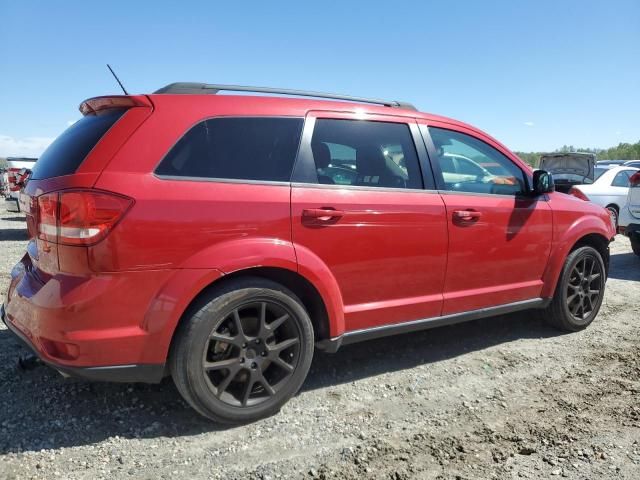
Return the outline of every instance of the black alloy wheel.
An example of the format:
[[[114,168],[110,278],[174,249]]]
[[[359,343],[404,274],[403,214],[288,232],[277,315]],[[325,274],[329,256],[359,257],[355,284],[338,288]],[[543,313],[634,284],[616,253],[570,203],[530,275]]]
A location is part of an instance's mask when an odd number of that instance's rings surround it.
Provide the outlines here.
[[[292,313],[280,304],[267,300],[242,305],[234,309],[210,334],[207,346],[203,353],[202,366],[209,386],[216,397],[229,405],[243,407],[256,405],[275,395],[290,378],[295,370],[299,360],[302,335],[301,331],[292,319]]]
[[[312,322],[303,304],[293,292],[273,281],[256,277],[245,277],[227,281],[219,287],[212,288],[192,306],[182,319],[172,343],[169,359],[170,371],[177,389],[188,403],[203,416],[224,423],[246,423],[274,414],[299,390],[309,370],[314,350],[314,335]]]

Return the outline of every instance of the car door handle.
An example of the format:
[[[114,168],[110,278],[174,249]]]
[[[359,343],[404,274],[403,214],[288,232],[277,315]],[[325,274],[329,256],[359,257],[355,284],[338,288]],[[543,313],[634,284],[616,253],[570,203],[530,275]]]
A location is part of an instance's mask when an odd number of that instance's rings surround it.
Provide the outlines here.
[[[453,218],[454,220],[466,222],[478,220],[481,216],[481,212],[476,211],[472,210],[457,210],[453,212]]]
[[[308,219],[312,219],[322,221],[327,221],[344,216],[345,212],[344,211],[327,208],[320,208],[316,209],[303,209],[302,213],[302,217]]]

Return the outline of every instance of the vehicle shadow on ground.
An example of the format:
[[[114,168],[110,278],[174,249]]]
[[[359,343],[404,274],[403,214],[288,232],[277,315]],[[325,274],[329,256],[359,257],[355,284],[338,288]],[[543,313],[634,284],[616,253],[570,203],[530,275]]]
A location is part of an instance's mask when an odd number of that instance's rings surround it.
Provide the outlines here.
[[[11,229],[0,229],[0,241],[21,241],[28,240],[28,234],[26,228],[13,228]]]
[[[640,256],[635,255],[632,251],[627,253],[623,253],[611,255],[608,277],[614,279],[632,281],[640,281]]]
[[[205,420],[188,407],[178,394],[170,379],[165,379],[160,385],[94,383],[65,379],[48,367],[40,366],[28,371],[20,371],[16,365],[18,357],[30,353],[26,348],[14,341],[12,334],[6,330],[0,330],[0,351],[5,360],[0,367],[0,385],[0,454],[18,451],[34,451],[91,444],[116,436],[126,438],[147,438],[188,436],[240,427],[225,427]],[[317,353],[302,391],[309,391],[355,381],[363,378],[433,363],[522,338],[546,338],[560,334],[526,312],[414,333],[385,338],[345,347],[333,355]]]
[[[466,323],[373,340],[343,347],[335,354],[318,354],[313,364],[303,390],[311,390],[359,380],[364,378],[438,362],[463,355],[467,353],[526,338],[547,338],[563,334],[546,324],[533,312],[518,313],[478,320]]]

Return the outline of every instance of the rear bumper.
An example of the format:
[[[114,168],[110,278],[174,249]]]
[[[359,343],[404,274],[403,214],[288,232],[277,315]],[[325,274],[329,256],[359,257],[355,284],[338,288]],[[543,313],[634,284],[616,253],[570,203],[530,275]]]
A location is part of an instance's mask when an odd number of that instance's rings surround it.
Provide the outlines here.
[[[159,383],[164,376],[165,370],[164,364],[137,364],[90,367],[76,367],[60,364],[43,355],[41,351],[16,327],[6,319],[4,303],[0,307],[0,316],[10,332],[12,332],[19,341],[34,352],[44,363],[60,372],[64,376],[79,378],[92,381],[118,382],[135,383],[133,382],[152,383]]]
[[[9,329],[46,363],[66,375],[93,380],[156,383],[163,378],[165,369],[167,334],[161,325],[149,326],[145,322],[149,301],[166,278],[162,271],[142,272],[129,272],[84,276],[61,274],[46,276],[32,265],[28,254],[12,270],[7,297],[1,311],[2,319]]]

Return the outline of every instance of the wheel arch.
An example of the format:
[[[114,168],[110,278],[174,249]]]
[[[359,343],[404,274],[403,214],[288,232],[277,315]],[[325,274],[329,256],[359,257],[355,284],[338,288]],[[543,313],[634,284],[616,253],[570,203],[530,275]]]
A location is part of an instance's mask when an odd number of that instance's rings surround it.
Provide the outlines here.
[[[166,351],[167,359],[170,354],[176,333],[182,324],[196,311],[203,306],[204,302],[216,290],[238,279],[245,278],[259,278],[271,280],[289,289],[298,297],[309,314],[314,328],[315,341],[328,339],[331,335],[331,318],[324,299],[314,284],[298,272],[280,267],[269,267],[257,266],[238,270],[221,276],[204,286],[199,290],[183,310],[171,332]]]
[[[565,243],[565,248],[557,250],[550,263],[546,273],[543,291],[541,296],[544,298],[552,298],[558,282],[566,259],[569,254],[579,248],[585,246],[590,246],[596,249],[600,253],[605,265],[605,271],[608,276],[609,262],[609,239],[602,233],[592,231]]]

